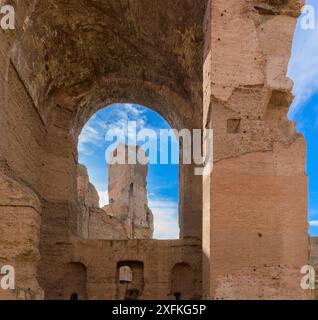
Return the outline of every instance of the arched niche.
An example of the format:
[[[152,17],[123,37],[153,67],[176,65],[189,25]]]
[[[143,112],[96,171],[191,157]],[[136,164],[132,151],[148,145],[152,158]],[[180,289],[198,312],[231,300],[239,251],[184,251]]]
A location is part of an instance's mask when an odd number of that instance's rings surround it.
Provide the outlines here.
[[[195,283],[194,272],[191,266],[187,263],[178,263],[171,269],[171,294],[174,296],[176,300],[189,300],[193,299],[193,295],[195,291]]]

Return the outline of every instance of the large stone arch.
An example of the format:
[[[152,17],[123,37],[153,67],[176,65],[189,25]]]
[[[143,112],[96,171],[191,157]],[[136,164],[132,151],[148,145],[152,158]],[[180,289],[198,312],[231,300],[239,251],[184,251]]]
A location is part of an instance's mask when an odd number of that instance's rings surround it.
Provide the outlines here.
[[[84,1],[69,1],[51,0],[49,1],[37,1],[30,15],[26,17],[23,32],[14,46],[12,58],[36,105],[45,120],[52,104],[54,105],[58,97],[69,89],[74,103],[78,102],[93,86],[104,80],[111,81],[118,79],[147,82],[176,92],[195,107],[202,104],[202,58],[203,36],[202,24],[207,0],[194,3],[190,1],[170,1],[166,4],[159,1],[152,2],[141,0],[132,2],[124,0],[88,3]],[[161,24],[165,20],[165,27]],[[174,17],[177,13],[179,18]]]
[[[47,130],[45,150],[49,153],[55,153],[55,160],[51,155],[46,161],[40,179],[48,193],[44,198],[56,201],[65,201],[72,198],[75,184],[64,187],[68,192],[62,192],[61,183],[71,181],[75,171],[72,167],[72,157],[77,157],[75,143],[82,127],[92,114],[102,107],[114,102],[131,102],[147,106],[158,112],[176,129],[202,128],[202,58],[203,36],[202,23],[205,10],[205,0],[195,4],[191,1],[172,1],[164,5],[165,14],[159,13],[163,8],[163,2],[135,1],[107,1],[102,3],[79,1],[69,2],[53,0],[48,2],[37,1],[32,11],[25,21],[23,34],[14,45],[11,57],[13,64],[25,86]],[[182,166],[180,178],[181,192],[181,233],[183,237],[190,236],[201,238],[201,182],[199,177],[195,177],[193,168]],[[162,19],[171,26],[162,29]],[[192,201],[183,200],[184,195],[191,195]],[[63,170],[63,165],[57,159],[61,159],[68,171]],[[183,215],[183,210],[194,212]],[[61,173],[61,181],[58,177],[57,171]],[[180,17],[175,19],[176,11]],[[186,185],[193,186],[191,191]],[[54,187],[54,181],[60,185]],[[45,186],[50,180],[50,186]],[[187,16],[191,10],[191,17]],[[130,28],[127,32],[127,23]]]
[[[78,230],[76,217],[78,209],[75,197],[76,136],[90,114],[108,102],[133,102],[153,107],[171,121],[189,128],[197,126],[214,129],[215,165],[213,175],[204,178],[203,186],[191,189],[198,182],[189,174],[184,182],[191,197],[183,205],[188,210],[193,205],[201,218],[202,213],[191,199],[199,197],[203,187],[203,272],[204,298],[282,298],[304,297],[299,290],[299,267],[307,263],[307,179],[305,173],[305,144],[286,117],[290,101],[291,82],[285,76],[291,48],[291,37],[300,7],[299,1],[175,0],[164,1],[136,0],[79,1],[39,0],[27,3],[21,0],[15,2],[17,10],[17,26],[15,31],[1,31],[0,61],[1,72],[0,93],[3,98],[0,110],[0,169],[1,181],[11,181],[18,188],[19,208],[15,201],[1,205],[1,213],[18,215],[22,207],[29,207],[21,216],[22,221],[40,231],[30,240],[30,228],[20,228],[20,236],[30,244],[35,259],[30,259],[25,271],[21,258],[30,254],[29,248],[22,242],[16,247],[8,242],[6,250],[20,253],[16,256],[10,256],[1,263],[12,263],[38,280],[32,282],[20,281],[21,290],[30,288],[33,292],[39,292],[38,281],[45,290],[54,289],[62,275],[61,266],[74,255],[73,235]],[[27,193],[42,204],[32,210],[25,198]],[[184,230],[184,236],[191,236],[191,230],[200,230],[200,224]],[[170,108],[174,102],[170,116],[163,111],[162,107]],[[138,92],[133,95],[127,88]],[[89,242],[89,249],[96,245]]]
[[[38,247],[39,240],[40,265],[34,260],[34,270],[38,270],[37,278],[41,286],[47,291],[53,290],[62,276],[62,266],[72,255],[71,236],[80,234],[77,217],[78,211],[76,188],[77,138],[82,126],[95,111],[113,102],[131,102],[151,107],[158,112],[177,129],[186,128],[200,128],[202,124],[202,60],[203,36],[202,24],[206,1],[125,1],[107,1],[99,2],[50,0],[46,1],[34,1],[29,7],[17,1],[17,30],[3,35],[6,45],[4,58],[1,62],[7,81],[14,81],[15,92],[7,84],[3,87],[7,101],[3,112],[7,114],[2,127],[6,141],[0,146],[4,160],[22,184],[26,184],[37,193],[41,203],[41,237],[36,239],[33,246]],[[181,218],[182,237],[201,237],[202,210],[201,197],[202,184],[200,177],[194,177],[194,169],[190,166],[182,169],[181,193],[186,195],[180,206]],[[31,151],[31,156],[26,160],[27,151],[20,159],[15,156],[13,148],[19,149],[27,138],[24,148]],[[21,108],[20,130],[15,131],[14,119]],[[22,100],[14,101],[19,92],[23,92]]]
[[[159,86],[149,82],[125,79],[119,79],[111,80],[105,79],[104,82],[100,82],[98,87],[94,87],[85,97],[83,104],[79,104],[75,115],[75,119],[69,122],[73,124],[71,131],[74,135],[74,140],[77,144],[78,135],[84,123],[97,111],[114,103],[132,103],[142,105],[147,107],[161,115],[170,125],[174,129],[181,130],[185,128],[190,130],[201,128],[202,120],[200,114],[191,103],[178,94],[163,86]],[[180,162],[179,179],[179,207],[180,237],[195,237],[201,240],[202,226],[202,182],[201,177],[195,175],[195,165],[184,165]]]

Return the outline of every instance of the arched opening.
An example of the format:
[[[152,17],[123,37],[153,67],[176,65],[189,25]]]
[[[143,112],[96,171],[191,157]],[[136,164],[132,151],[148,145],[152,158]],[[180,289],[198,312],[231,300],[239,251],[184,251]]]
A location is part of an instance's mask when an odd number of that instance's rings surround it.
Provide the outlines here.
[[[79,298],[77,293],[72,293],[70,297],[70,300],[79,300]]]
[[[78,151],[80,163],[77,182],[80,201],[84,210],[83,217],[87,224],[87,233],[89,238],[94,239],[153,239],[179,239],[179,196],[184,197],[179,191],[179,163],[179,146],[176,137],[167,121],[157,113],[147,108],[138,105],[124,104],[114,104],[103,109],[94,114],[85,125],[79,137]],[[118,152],[121,145],[130,146],[123,152],[128,155],[134,146],[138,146],[136,161],[120,163],[120,156]],[[142,149],[145,153],[146,158],[139,159]],[[109,163],[116,159],[116,164]],[[120,230],[116,236],[116,229]],[[101,210],[96,210],[99,206]]]
[[[216,169],[211,180],[204,178],[204,257],[207,262],[204,271],[205,297],[240,298],[259,298],[298,297],[290,288],[299,289],[299,267],[306,262],[305,210],[306,182],[302,167],[304,150],[301,142],[295,140],[285,119],[281,120],[281,113],[286,114],[290,85],[285,76],[285,65],[289,52],[289,41],[295,18],[299,13],[298,1],[237,1],[228,8],[228,1],[118,1],[112,0],[98,1],[72,0],[67,1],[49,0],[50,10],[46,1],[31,1],[32,5],[19,3],[16,32],[1,32],[2,46],[1,64],[3,68],[1,87],[4,96],[0,119],[1,187],[5,184],[1,199],[3,256],[15,260],[23,288],[44,289],[48,298],[61,286],[65,264],[73,257],[85,260],[90,271],[100,270],[99,279],[105,280],[105,270],[99,265],[108,266],[105,250],[113,260],[107,274],[115,287],[114,261],[139,258],[145,251],[150,261],[153,251],[160,253],[170,250],[169,262],[177,250],[181,257],[186,249],[195,247],[188,238],[201,239],[202,219],[202,180],[193,175],[193,167],[180,167],[181,175],[180,220],[181,240],[169,246],[150,241],[140,247],[138,241],[126,241],[130,256],[126,257],[127,248],[118,242],[85,241],[89,236],[85,215],[79,208],[76,184],[77,172],[77,140],[82,127],[96,111],[115,102],[140,104],[150,106],[163,115],[175,129],[210,127],[215,131]],[[96,282],[91,282],[90,293],[94,297],[104,297],[104,293]],[[167,281],[170,263],[166,263],[158,279]],[[115,246],[124,257],[113,257],[111,246]],[[252,273],[254,279],[240,287],[241,279],[248,279]],[[182,298],[182,294],[176,285],[176,298]],[[67,300],[74,293],[79,294],[76,289],[67,293]],[[156,287],[149,295],[157,292]]]
[[[178,263],[172,268],[171,273],[171,292],[173,296],[174,296],[176,300],[190,300],[194,299],[195,285],[194,273],[192,269],[189,264],[185,263]]]
[[[117,263],[117,275],[116,279],[117,293],[117,300],[137,300],[142,297],[143,292],[145,284],[144,281],[144,266],[142,262],[136,261],[121,261]]]
[[[71,275],[78,274],[75,278],[89,281],[90,298],[105,297],[105,288],[101,289],[90,273],[103,281],[115,285],[113,267],[109,269],[103,248],[111,257],[111,245],[119,247],[121,243],[90,241],[86,217],[80,207],[81,202],[94,209],[95,200],[93,187],[85,184],[85,177],[77,174],[84,168],[77,168],[78,158],[77,147],[78,137],[84,125],[93,114],[102,108],[115,102],[145,105],[162,114],[173,128],[200,128],[202,124],[202,54],[203,40],[202,23],[207,1],[200,1],[194,4],[175,1],[167,3],[152,3],[138,0],[128,4],[124,1],[103,1],[89,5],[84,1],[72,1],[64,2],[52,0],[47,11],[47,3],[33,1],[35,5],[19,8],[19,31],[5,39],[5,69],[11,72],[5,84],[5,106],[1,112],[9,114],[1,120],[1,132],[5,132],[6,141],[0,145],[6,173],[10,172],[17,180],[27,197],[21,224],[25,241],[20,242],[21,252],[32,255],[23,286],[44,289],[46,298],[82,298],[84,290]],[[191,248],[192,240],[199,248],[202,220],[202,185],[200,177],[195,177],[193,167],[180,167],[182,181],[178,184],[184,197],[180,197],[180,237],[191,239],[180,243],[178,254],[182,257],[184,242]],[[117,261],[124,259],[143,259],[133,253],[143,254],[138,247],[131,247],[131,256],[126,257],[126,248],[120,247],[124,257],[116,257]],[[79,261],[85,261],[86,268],[70,266],[69,273],[64,266],[75,257]],[[165,245],[150,242],[144,253],[148,258],[153,250]],[[84,193],[80,201],[77,192],[77,182],[87,189],[89,197]],[[16,203],[6,213],[20,214],[21,202]],[[65,275],[75,283],[68,284],[69,289],[64,294],[63,280]],[[169,281],[165,276],[168,272],[162,271],[162,277],[157,281]],[[119,14],[123,23],[117,24],[113,18]],[[162,25],[166,26],[163,38],[159,31]],[[127,246],[133,246],[138,241],[126,241]],[[32,240],[32,250],[24,244]],[[127,35],[127,27],[130,23],[134,24]],[[128,297],[136,297],[136,291],[132,291]],[[19,113],[20,118],[8,129]],[[113,32],[115,24],[118,34],[115,38]],[[98,269],[97,265],[102,264],[105,270]],[[31,156],[24,150],[32,150]],[[136,191],[135,183],[131,191]]]
[[[73,262],[68,264],[63,268],[64,274],[61,280],[63,287],[63,300],[87,300],[87,272],[86,268],[82,263]]]

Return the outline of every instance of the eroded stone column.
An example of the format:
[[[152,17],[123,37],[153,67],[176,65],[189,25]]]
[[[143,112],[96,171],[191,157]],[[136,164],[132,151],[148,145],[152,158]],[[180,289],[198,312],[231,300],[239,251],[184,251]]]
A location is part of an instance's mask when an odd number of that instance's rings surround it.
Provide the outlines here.
[[[214,133],[214,173],[204,181],[204,223],[203,234],[204,271],[210,271],[210,277],[204,280],[205,296],[212,299],[253,299],[304,298],[304,293],[300,288],[300,268],[307,263],[308,244],[307,239],[307,179],[305,171],[306,151],[304,139],[296,133],[294,123],[288,121],[287,114],[291,99],[292,82],[285,77],[291,50],[291,43],[297,16],[301,9],[298,1],[278,2],[274,5],[266,1],[231,1],[213,0],[207,15],[206,32],[206,46],[204,72],[204,126],[209,126],[210,117]],[[210,185],[210,196],[206,193]]]

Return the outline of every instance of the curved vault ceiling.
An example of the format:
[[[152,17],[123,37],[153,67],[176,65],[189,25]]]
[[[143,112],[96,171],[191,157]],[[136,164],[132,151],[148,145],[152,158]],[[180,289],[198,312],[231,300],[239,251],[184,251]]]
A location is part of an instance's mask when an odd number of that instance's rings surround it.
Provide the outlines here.
[[[25,31],[16,45],[12,59],[43,118],[47,117],[49,108],[58,103],[59,107],[66,108],[74,117],[79,106],[87,108],[93,101],[101,103],[109,94],[113,94],[115,100],[123,96],[123,100],[136,97],[145,102],[155,103],[159,98],[150,93],[158,88],[169,95],[178,97],[192,106],[201,102],[202,80],[203,28],[206,0],[59,0],[40,0],[29,18]],[[118,90],[117,96],[115,90],[104,90],[108,83],[120,84],[124,82],[122,88]],[[146,94],[127,92],[141,90],[141,83],[147,83],[150,88]],[[129,81],[140,84],[129,90]],[[88,110],[86,117],[94,111]]]

